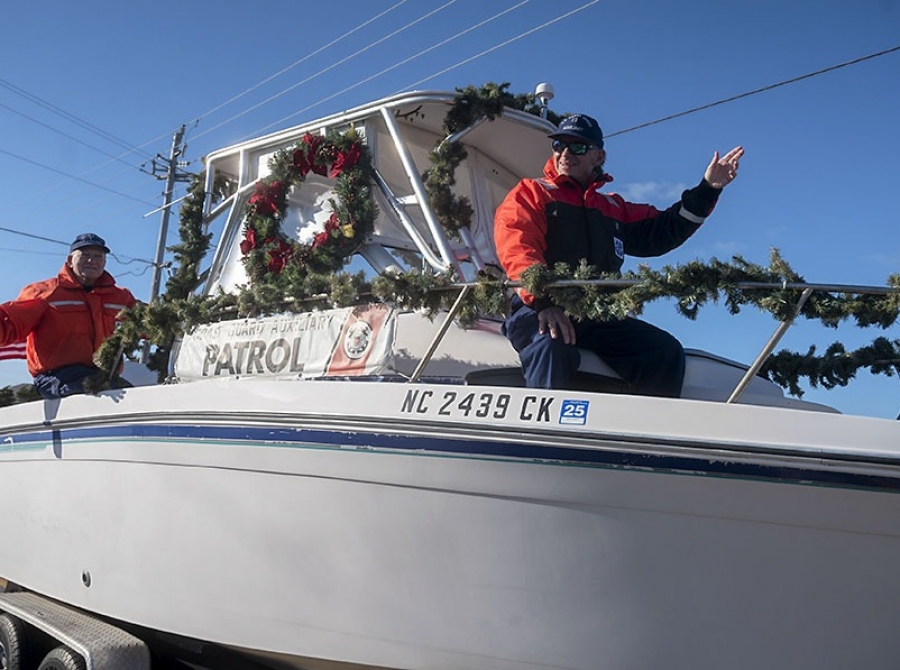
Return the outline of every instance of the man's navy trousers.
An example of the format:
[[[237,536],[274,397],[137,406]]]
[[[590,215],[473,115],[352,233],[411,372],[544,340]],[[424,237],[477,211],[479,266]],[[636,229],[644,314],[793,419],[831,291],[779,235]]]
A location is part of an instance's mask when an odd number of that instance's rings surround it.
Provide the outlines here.
[[[513,300],[513,312],[504,324],[504,332],[520,356],[527,387],[535,388],[558,389],[571,388],[572,379],[580,363],[579,348],[593,351],[630,385],[630,392],[635,394],[668,397],[680,397],[686,361],[683,348],[677,339],[667,332],[646,322],[630,317],[611,321],[572,320],[576,335],[576,345],[565,344],[562,339],[552,339],[549,333],[539,334],[538,313],[515,296]]]

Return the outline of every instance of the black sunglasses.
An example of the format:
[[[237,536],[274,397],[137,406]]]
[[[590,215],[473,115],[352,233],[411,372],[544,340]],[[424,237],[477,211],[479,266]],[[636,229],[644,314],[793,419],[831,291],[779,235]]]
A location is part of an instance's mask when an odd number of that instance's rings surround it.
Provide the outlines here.
[[[589,150],[598,148],[590,144],[582,142],[568,142],[558,139],[554,139],[552,142],[552,148],[555,153],[562,153],[567,147],[571,153],[577,156],[585,155]]]

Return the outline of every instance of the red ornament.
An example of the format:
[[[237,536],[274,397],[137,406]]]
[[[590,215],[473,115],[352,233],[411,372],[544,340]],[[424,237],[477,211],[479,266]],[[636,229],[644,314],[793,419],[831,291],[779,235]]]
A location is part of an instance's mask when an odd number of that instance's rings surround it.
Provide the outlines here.
[[[248,227],[245,232],[245,239],[240,244],[240,248],[242,255],[246,256],[250,251],[256,248],[256,230]]]
[[[256,182],[254,193],[250,198],[248,203],[258,215],[269,216],[276,214],[280,209],[279,204],[283,201],[284,189],[282,182],[274,181],[267,184],[262,181]]]
[[[323,176],[327,173],[327,167],[316,162],[318,148],[324,140],[321,136],[313,135],[308,133],[301,139],[306,148],[299,148],[293,152],[293,164],[304,178],[310,171]]]
[[[279,238],[277,241],[277,248],[269,249],[269,261],[267,265],[269,271],[277,274],[283,270],[288,260],[292,256],[293,250],[291,245]],[[266,240],[269,241],[276,241],[274,240]]]
[[[331,178],[336,178],[345,170],[354,166],[358,162],[361,155],[361,149],[357,143],[353,143],[347,151],[339,153],[336,158],[333,164],[330,172],[328,176]]]

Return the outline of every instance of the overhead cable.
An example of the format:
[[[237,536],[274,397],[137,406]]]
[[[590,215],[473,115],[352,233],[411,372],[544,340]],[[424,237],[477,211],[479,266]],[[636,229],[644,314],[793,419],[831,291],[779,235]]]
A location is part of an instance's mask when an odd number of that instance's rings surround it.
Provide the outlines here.
[[[0,231],[2,231],[21,236],[40,240],[62,245],[69,246],[70,243],[55,239],[41,236],[21,231],[0,226]]]
[[[409,0],[401,0],[392,6],[350,30],[341,34],[341,36],[320,47],[286,67],[271,75],[254,85],[195,118],[195,122],[199,122],[203,118],[216,112],[301,64],[307,60],[331,47],[379,19],[407,2]]]
[[[345,88],[272,123],[258,129],[243,139],[254,136],[274,126],[282,124],[295,117],[359,86],[375,79],[430,52],[511,12],[529,2],[531,0],[522,0],[517,4],[508,8],[450,37],[443,40],[432,46],[388,67]]]
[[[8,151],[0,149],[0,153],[28,163],[52,172],[62,175],[70,179],[75,180],[99,189],[148,205],[153,206],[153,203],[143,200],[101,185],[64,172],[53,167],[38,162]]]
[[[70,242],[55,239],[37,235],[18,230],[0,226],[0,230],[7,233],[62,245],[66,247],[70,247]],[[122,264],[129,264],[133,262],[138,262],[151,265],[154,265],[154,262],[145,259],[135,258],[127,256],[122,256],[111,253],[109,254]],[[9,249],[0,249],[3,251],[14,251]],[[43,253],[33,251],[29,253]],[[51,252],[42,252],[48,254]],[[124,262],[122,259],[128,259]]]
[[[813,72],[786,80],[747,92],[697,107],[625,129],[605,134],[607,138],[612,137],[648,127],[731,102],[810,78],[895,52],[900,50],[900,45],[875,53],[848,61]]]
[[[138,168],[132,165],[100,148],[73,136],[65,132],[11,107],[0,102],[0,108],[4,109],[28,120],[35,124],[45,128],[105,156],[115,161],[121,162],[127,165],[131,168]]]
[[[136,152],[140,149],[132,145],[97,126],[88,122],[61,108],[37,96],[6,80],[0,79],[0,86],[22,97],[23,97],[72,123],[98,135],[103,138],[126,149],[130,152]]]
[[[457,2],[457,0],[448,0],[445,4],[427,13],[423,16],[398,29],[355,52],[311,75],[274,95],[215,125],[194,136],[194,139],[201,137],[263,106],[302,85],[341,65],[399,34]]]
[[[591,6],[597,4],[602,0],[592,0],[592,1],[542,24],[479,53],[418,81],[408,85],[396,92],[398,93],[407,91],[428,81],[459,67],[521,39],[571,16],[586,9]]]

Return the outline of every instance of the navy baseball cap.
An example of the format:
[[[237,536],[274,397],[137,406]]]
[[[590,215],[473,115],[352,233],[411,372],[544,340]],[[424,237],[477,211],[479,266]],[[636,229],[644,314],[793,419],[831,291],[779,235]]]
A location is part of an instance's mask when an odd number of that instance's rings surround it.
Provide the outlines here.
[[[92,233],[85,233],[77,236],[70,246],[70,253],[85,247],[97,247],[102,248],[105,253],[110,253],[110,249],[107,247],[104,239],[97,235]]]
[[[599,148],[603,148],[604,144],[604,140],[602,131],[597,121],[589,116],[581,114],[576,114],[563,119],[560,123],[556,131],[548,136],[553,139],[565,137],[575,137],[580,139]]]

